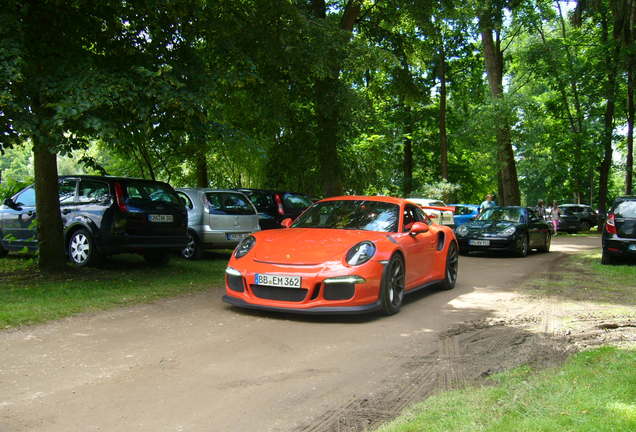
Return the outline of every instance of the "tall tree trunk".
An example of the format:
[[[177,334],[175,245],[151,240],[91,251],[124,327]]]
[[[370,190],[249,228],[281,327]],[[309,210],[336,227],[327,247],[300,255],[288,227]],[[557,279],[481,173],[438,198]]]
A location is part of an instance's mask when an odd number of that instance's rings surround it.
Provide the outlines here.
[[[606,104],[604,116],[602,140],[603,148],[603,158],[599,168],[599,211],[604,214],[607,209],[608,182],[612,163],[612,140],[614,128],[615,95],[618,64],[618,57],[620,50],[620,46],[615,40],[610,40],[607,19],[602,21],[602,27],[601,38],[604,45],[609,47],[610,43],[614,42],[612,47],[607,50],[608,55],[606,59],[607,70],[606,77],[605,92]]]
[[[404,139],[403,160],[403,196],[407,197],[411,194],[413,186],[413,146],[412,137],[414,128],[411,114],[411,110],[408,106],[403,109],[407,118],[406,124],[407,126],[407,133]]]
[[[196,179],[197,187],[201,188],[205,188],[209,187],[209,182],[207,160],[205,151],[199,151],[196,156],[195,166],[196,170]]]
[[[320,169],[320,174],[323,192],[326,196],[341,195],[343,191],[341,162],[338,153],[338,144],[340,139],[339,126],[342,108],[338,100],[338,94],[342,89],[339,77],[342,59],[338,59],[339,50],[335,49],[334,54],[336,59],[329,76],[318,79],[315,84],[315,106],[318,131],[318,149]],[[351,34],[356,20],[360,13],[362,0],[348,0],[341,18],[339,28]],[[312,8],[315,18],[326,21],[327,15],[327,8],[325,0],[312,0]]]
[[[520,205],[520,195],[515,160],[511,140],[511,131],[508,116],[504,113],[498,121],[496,136],[500,178],[500,188],[499,205]],[[482,43],[487,76],[492,96],[495,100],[501,100],[503,96],[503,54],[501,50],[499,37],[493,38],[493,29],[489,19],[481,17],[480,22]]]
[[[51,150],[50,139],[47,131],[40,131],[39,135],[33,136],[34,172],[35,179],[38,243],[38,262],[40,270],[47,272],[54,272],[64,270],[66,262],[63,228],[60,212],[58,192],[58,178],[56,154]]]
[[[625,193],[629,195],[633,194],[633,146],[634,112],[635,112],[634,105],[634,75],[633,77],[634,62],[630,60],[628,66],[628,90],[627,94],[628,116],[627,145],[625,184]]]
[[[439,67],[440,89],[439,116],[439,129],[440,151],[440,173],[443,180],[448,180],[448,149],[446,123],[446,109],[447,99],[446,76],[446,55],[443,42],[441,40],[440,49],[440,63]]]

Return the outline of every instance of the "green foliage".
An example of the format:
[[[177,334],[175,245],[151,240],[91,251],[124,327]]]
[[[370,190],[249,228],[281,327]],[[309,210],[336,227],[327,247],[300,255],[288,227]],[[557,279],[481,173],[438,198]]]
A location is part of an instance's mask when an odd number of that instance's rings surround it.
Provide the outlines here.
[[[21,190],[33,182],[28,181],[26,182],[17,181],[12,179],[8,179],[0,183],[0,203],[6,199],[11,197]]]
[[[461,189],[461,185],[451,183],[445,180],[442,180],[438,182],[425,184],[421,185],[412,195],[415,197],[423,197],[431,199],[436,199],[448,202],[455,201],[454,196],[455,198],[457,192]]]

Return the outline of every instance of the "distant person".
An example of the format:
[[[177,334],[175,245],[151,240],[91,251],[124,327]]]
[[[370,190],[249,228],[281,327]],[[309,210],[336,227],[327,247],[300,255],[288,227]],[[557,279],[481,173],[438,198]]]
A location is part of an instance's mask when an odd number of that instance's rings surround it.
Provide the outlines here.
[[[556,236],[558,232],[559,221],[560,215],[560,210],[556,201],[553,201],[551,210],[550,214],[553,227],[554,235]]]
[[[489,194],[486,197],[485,201],[482,202],[479,207],[479,212],[480,214],[487,209],[496,206],[496,204],[493,200],[493,195]]]
[[[537,206],[535,207],[535,211],[537,214],[541,219],[545,219],[546,215],[546,210],[544,202],[542,199],[538,200]]]

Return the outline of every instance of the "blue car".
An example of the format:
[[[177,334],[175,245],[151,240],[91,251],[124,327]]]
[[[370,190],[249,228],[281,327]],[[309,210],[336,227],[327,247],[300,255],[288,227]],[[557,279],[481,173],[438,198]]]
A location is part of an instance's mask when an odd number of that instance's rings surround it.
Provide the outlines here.
[[[478,212],[479,206],[474,204],[450,204],[447,206],[455,208],[454,212],[454,216],[455,228],[456,228],[472,220],[478,216]]]

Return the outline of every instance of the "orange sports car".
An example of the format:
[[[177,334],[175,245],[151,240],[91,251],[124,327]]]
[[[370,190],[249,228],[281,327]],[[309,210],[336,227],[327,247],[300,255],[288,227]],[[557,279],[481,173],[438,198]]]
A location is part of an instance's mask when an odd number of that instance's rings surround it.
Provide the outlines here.
[[[226,272],[226,293],[222,300],[232,305],[245,308],[315,314],[361,313],[379,310],[388,315],[399,312],[405,294],[436,284],[443,289],[453,289],[458,271],[458,247],[454,233],[449,227],[430,224],[430,220],[418,206],[403,199],[387,197],[345,196],[321,200],[310,207],[294,221],[287,219],[282,222],[286,229],[259,231],[242,240],[231,255]]]

